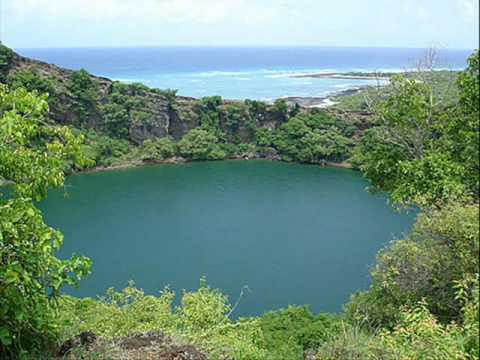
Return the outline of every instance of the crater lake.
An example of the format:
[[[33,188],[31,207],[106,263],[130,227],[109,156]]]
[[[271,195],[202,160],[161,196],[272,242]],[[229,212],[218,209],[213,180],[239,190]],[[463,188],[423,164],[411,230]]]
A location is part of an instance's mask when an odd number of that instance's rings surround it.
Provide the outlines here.
[[[92,274],[81,282],[80,288],[67,290],[73,295],[93,297],[104,294],[110,286],[119,290],[127,286],[130,279],[148,294],[158,294],[166,285],[180,294],[183,289],[196,290],[203,276],[210,286],[221,289],[235,304],[243,287],[243,296],[233,316],[250,316],[287,306],[308,304],[313,311],[339,312],[353,292],[367,288],[369,284],[369,269],[374,264],[376,253],[390,241],[400,237],[411,228],[416,214],[395,211],[388,203],[385,195],[369,193],[366,189],[369,185],[359,172],[345,169],[324,168],[317,166],[255,160],[187,163],[182,165],[161,165],[76,175],[68,178],[64,189],[51,191],[48,199],[40,204],[48,224],[61,230],[65,237],[60,257],[68,257],[74,253],[90,257],[93,262]]]

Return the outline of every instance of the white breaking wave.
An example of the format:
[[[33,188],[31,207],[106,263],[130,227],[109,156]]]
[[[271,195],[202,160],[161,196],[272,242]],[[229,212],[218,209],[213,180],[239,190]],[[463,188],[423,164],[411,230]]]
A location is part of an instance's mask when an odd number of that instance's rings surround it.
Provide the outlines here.
[[[292,70],[264,70],[265,74],[268,74],[263,76],[266,78],[285,78],[301,76],[308,76],[306,75],[329,73],[338,72],[334,69],[303,69],[298,71]]]
[[[334,88],[344,89],[354,87],[355,85],[356,84],[348,83],[346,84],[341,84],[333,85]]]
[[[235,76],[248,75],[252,73],[250,72],[244,72],[224,71],[206,71],[208,72],[195,73],[194,76],[207,77],[219,77],[223,76],[230,77]]]

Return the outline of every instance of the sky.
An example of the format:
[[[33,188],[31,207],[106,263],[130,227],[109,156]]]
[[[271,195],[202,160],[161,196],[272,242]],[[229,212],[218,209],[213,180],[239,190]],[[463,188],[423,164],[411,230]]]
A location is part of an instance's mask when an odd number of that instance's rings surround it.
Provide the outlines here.
[[[472,49],[479,47],[479,0],[0,0],[0,38],[5,45],[15,48],[36,47],[135,46],[366,46],[459,48]]]

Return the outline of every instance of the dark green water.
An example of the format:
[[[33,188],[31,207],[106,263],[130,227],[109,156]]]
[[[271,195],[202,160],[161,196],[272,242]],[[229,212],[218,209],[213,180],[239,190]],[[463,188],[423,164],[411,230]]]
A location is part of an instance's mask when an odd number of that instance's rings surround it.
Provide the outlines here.
[[[168,284],[176,291],[197,289],[201,276],[206,276],[209,285],[223,289],[235,303],[243,284],[252,290],[242,300],[235,315],[251,315],[293,304],[309,304],[314,311],[339,311],[351,293],[369,285],[368,269],[375,261],[375,253],[392,239],[408,231],[413,221],[413,215],[398,214],[388,206],[384,196],[374,196],[365,191],[367,183],[358,172],[339,169],[324,169],[320,167],[264,161],[226,161],[148,167],[68,177],[66,198],[63,191],[53,191],[41,205],[48,223],[60,229],[66,236],[60,256],[67,256],[74,252],[88,256],[93,260],[93,273],[73,294],[85,297],[103,294],[108,287],[124,288],[131,279],[148,293],[156,293]]]

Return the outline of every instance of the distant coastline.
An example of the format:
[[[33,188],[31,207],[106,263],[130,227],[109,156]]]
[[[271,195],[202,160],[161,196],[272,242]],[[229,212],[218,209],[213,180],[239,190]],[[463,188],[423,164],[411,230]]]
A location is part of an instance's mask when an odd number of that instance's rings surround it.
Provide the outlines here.
[[[306,108],[327,108],[333,106],[338,103],[334,100],[342,97],[354,95],[363,90],[372,86],[373,85],[352,85],[351,87],[338,91],[331,92],[325,96],[311,97],[292,96],[283,98],[289,105],[293,105],[297,104]],[[295,75],[291,75],[292,78],[338,79],[347,80],[377,80],[378,82],[375,86],[385,86],[389,83],[390,78],[393,73],[357,72],[324,72],[322,73],[316,73]]]
[[[289,105],[293,105],[297,104],[303,107],[308,108],[327,108],[333,106],[338,103],[334,100],[343,97],[354,95],[371,86],[365,85],[363,86],[357,86],[346,89],[339,91],[333,92],[327,95],[318,97],[285,97],[281,99],[285,100]],[[385,86],[384,84],[379,86]]]
[[[331,72],[327,73],[317,73],[294,75],[290,76],[293,78],[330,78],[335,79],[358,80],[370,80],[387,81],[391,78],[387,74],[381,73],[377,73],[379,74],[369,72],[367,73],[352,73]]]
[[[142,83],[152,88],[178,89],[178,95],[199,98],[215,95],[221,96],[225,99],[247,99],[267,101],[289,96],[310,97],[325,97],[339,90],[366,85],[376,85],[375,76],[404,71],[413,67],[412,59],[417,59],[425,53],[423,49],[359,48],[214,48],[209,47],[188,48],[125,48],[21,49],[20,54],[75,70],[83,68],[95,75],[130,83]],[[438,55],[454,68],[462,66],[470,51],[443,51]],[[369,73],[374,79],[368,78]]]

